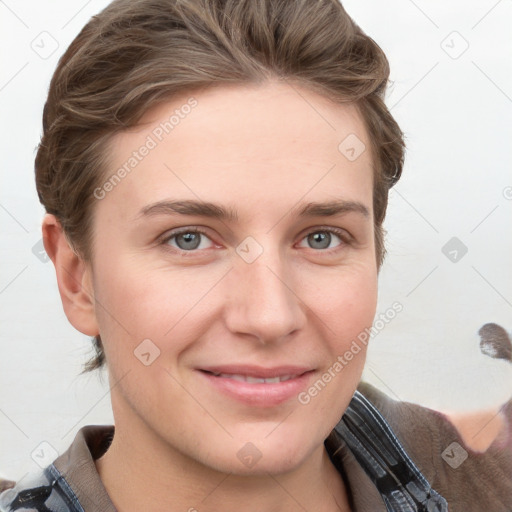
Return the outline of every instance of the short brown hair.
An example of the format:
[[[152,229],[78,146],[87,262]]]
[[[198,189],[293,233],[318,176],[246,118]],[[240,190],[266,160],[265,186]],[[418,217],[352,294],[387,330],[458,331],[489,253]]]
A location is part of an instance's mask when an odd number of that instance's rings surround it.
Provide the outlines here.
[[[377,265],[379,270],[385,257],[383,223],[388,201],[388,191],[399,179],[402,171],[405,148],[403,133],[385,105],[384,98],[389,76],[388,60],[379,46],[351,19],[337,0],[115,0],[86,24],[60,59],[51,81],[43,115],[43,132],[35,160],[36,184],[39,198],[47,212],[57,216],[71,245],[84,260],[89,260],[92,253],[92,224],[95,198],[93,192],[102,182],[108,170],[108,145],[114,134],[135,125],[148,109],[179,94],[221,84],[256,84],[277,78],[309,89],[334,101],[351,102],[357,106],[365,122],[372,145],[374,230]],[[94,339],[95,356],[85,364],[83,373],[104,366],[105,360],[101,339],[97,335]]]

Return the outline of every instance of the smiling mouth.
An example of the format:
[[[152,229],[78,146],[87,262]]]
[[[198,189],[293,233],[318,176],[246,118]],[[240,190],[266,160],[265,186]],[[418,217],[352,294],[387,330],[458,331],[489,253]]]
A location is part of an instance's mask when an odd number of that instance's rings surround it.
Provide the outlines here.
[[[302,374],[295,374],[285,375],[267,378],[255,377],[247,375],[239,374],[233,374],[212,372],[204,370],[205,372],[216,377],[226,378],[251,384],[259,384],[263,383],[268,384],[273,384],[293,379],[298,377]]]
[[[307,386],[315,372],[312,368],[300,365],[285,365],[271,368],[251,365],[233,364],[234,365],[211,366],[207,368],[196,368],[206,378],[206,382],[223,395],[238,402],[252,407],[265,408],[274,407],[292,400]]]

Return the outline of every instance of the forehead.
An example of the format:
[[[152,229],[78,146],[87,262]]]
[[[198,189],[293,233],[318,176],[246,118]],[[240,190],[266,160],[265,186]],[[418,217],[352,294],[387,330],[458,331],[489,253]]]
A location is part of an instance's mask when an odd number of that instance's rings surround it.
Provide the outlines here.
[[[290,200],[294,203],[307,194],[309,201],[327,195],[368,202],[371,195],[373,171],[368,136],[361,116],[353,104],[337,104],[324,97],[298,86],[285,83],[268,83],[254,86],[224,85],[193,93],[180,95],[147,111],[136,126],[114,136],[110,148],[110,165],[104,177],[106,183],[112,176],[114,183],[100,209],[115,201],[122,210],[138,210],[148,203],[173,197],[229,202],[240,201],[242,205],[268,207]]]

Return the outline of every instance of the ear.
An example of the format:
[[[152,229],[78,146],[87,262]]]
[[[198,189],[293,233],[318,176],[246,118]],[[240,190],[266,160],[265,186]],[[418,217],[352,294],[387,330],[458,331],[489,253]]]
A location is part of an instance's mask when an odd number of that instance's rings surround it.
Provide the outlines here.
[[[45,250],[55,267],[59,291],[65,313],[69,321],[76,329],[84,334],[92,336],[99,334],[98,325],[96,320],[94,304],[94,293],[92,285],[92,278],[90,265],[86,264],[69,245],[61,225],[57,218],[51,214],[46,214],[43,220],[42,231]]]

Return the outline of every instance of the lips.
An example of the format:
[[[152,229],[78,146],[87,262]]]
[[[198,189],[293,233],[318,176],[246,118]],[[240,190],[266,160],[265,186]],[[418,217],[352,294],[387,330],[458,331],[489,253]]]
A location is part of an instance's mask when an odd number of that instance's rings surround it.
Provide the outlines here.
[[[219,376],[232,376],[251,377],[257,379],[273,379],[277,378],[282,379],[299,376],[313,369],[311,367],[295,365],[284,365],[272,367],[267,367],[252,365],[236,365],[210,366],[199,369],[201,370]]]
[[[235,365],[198,368],[200,374],[205,377],[208,384],[223,395],[249,405],[261,407],[270,407],[278,405],[296,397],[309,383],[314,370],[309,367],[292,365],[282,366],[270,368],[258,366]]]

